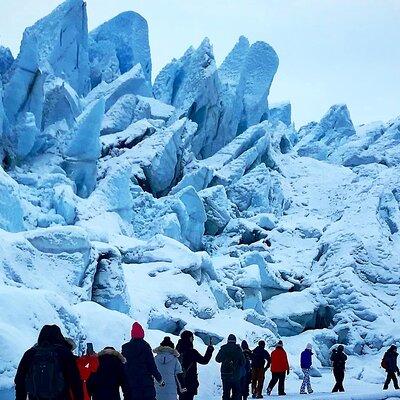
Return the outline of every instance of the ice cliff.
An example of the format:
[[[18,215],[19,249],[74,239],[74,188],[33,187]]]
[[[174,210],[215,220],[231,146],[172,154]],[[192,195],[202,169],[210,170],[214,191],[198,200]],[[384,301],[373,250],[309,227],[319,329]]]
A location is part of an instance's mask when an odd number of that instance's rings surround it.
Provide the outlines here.
[[[88,34],[85,4],[82,0],[69,0],[25,31],[19,55],[14,59],[9,50],[0,46],[0,261],[0,390],[10,388],[17,363],[24,350],[33,343],[42,324],[55,322],[81,346],[90,339],[97,349],[105,344],[119,346],[128,336],[130,323],[136,318],[149,328],[154,342],[165,333],[177,336],[183,328],[193,330],[200,343],[218,343],[232,331],[253,344],[262,337],[272,346],[280,336],[289,344],[314,342],[318,367],[327,366],[330,346],[341,341],[353,357],[373,357],[399,338],[400,265],[400,119],[355,127],[346,105],[334,105],[321,120],[296,130],[291,121],[291,103],[268,104],[268,97],[279,59],[272,47],[262,41],[251,44],[242,36],[220,67],[216,65],[211,44],[206,38],[197,49],[191,47],[179,60],[172,60],[152,82],[147,22],[135,12],[123,13]]]

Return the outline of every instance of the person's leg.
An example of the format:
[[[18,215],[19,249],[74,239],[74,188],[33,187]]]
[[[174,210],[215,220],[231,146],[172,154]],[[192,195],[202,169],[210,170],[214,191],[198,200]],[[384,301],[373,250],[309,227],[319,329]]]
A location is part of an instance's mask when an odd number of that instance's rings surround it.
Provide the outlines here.
[[[240,400],[241,394],[241,387],[239,382],[235,381],[233,381],[232,384],[232,400]]]
[[[394,387],[397,391],[399,389],[399,385],[397,377],[395,371],[393,374],[392,380],[393,380]]]
[[[307,369],[307,390],[309,394],[313,393],[313,390],[311,384],[310,373],[310,369]]]
[[[268,390],[269,394],[271,392],[278,381],[279,379],[279,375],[276,373],[272,373],[272,377],[268,386]]]
[[[252,369],[251,384],[251,391],[254,396],[257,394],[257,382],[258,384],[257,377],[257,369],[255,368]]]
[[[392,381],[391,373],[388,372],[387,375],[384,385],[383,390],[387,390],[389,386],[391,379]]]
[[[278,380],[279,378],[278,390],[278,394],[280,395],[284,395],[285,393],[285,380],[286,374],[284,371],[283,373],[279,373]]]
[[[335,380],[335,384],[332,390],[332,392],[337,392],[339,391],[338,376],[338,371],[334,369],[333,372],[333,373]]]
[[[229,379],[223,379],[222,381],[222,385],[223,391],[222,400],[230,400],[231,398],[231,380]]]
[[[339,371],[339,392],[343,392],[345,391],[344,388],[343,384],[344,380],[345,372],[343,371]]]
[[[303,373],[304,374],[303,379],[300,390],[300,394],[304,394],[307,392],[305,391],[307,384],[307,379],[309,375],[308,374],[308,370],[306,369],[302,369]]]
[[[260,368],[259,375],[258,392],[259,395],[262,395],[264,386],[265,376],[264,368]]]

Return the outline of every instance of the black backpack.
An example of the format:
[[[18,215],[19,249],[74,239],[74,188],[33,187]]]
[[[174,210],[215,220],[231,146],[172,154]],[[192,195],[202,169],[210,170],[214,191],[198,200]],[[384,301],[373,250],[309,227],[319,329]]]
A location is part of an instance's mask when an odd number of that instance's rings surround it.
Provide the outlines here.
[[[223,362],[221,370],[221,375],[226,378],[233,377],[237,373],[238,369],[238,362],[235,360],[230,360]]]
[[[38,346],[35,350],[30,368],[26,377],[26,392],[32,397],[46,399],[56,399],[64,393],[66,389],[66,383],[57,351],[57,346]]]

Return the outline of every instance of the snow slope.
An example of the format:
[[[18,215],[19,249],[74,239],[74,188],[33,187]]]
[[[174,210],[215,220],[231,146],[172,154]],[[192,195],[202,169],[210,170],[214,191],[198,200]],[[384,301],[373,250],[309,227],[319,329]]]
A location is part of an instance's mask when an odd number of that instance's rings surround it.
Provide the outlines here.
[[[118,348],[129,338],[130,326],[137,319],[147,328],[147,338],[154,348],[167,333],[175,342],[183,328],[195,332],[196,346],[203,350],[210,340],[218,347],[232,331],[253,346],[263,338],[271,349],[280,337],[285,343],[291,363],[288,393],[297,393],[301,373],[298,363],[299,354],[309,341],[315,348],[315,388],[327,393],[332,383],[329,368],[329,352],[338,343],[343,343],[349,356],[347,385],[359,398],[384,399],[379,393],[384,377],[379,362],[386,347],[399,342],[400,270],[400,212],[399,119],[355,127],[346,105],[334,105],[321,120],[296,130],[291,121],[291,103],[268,105],[268,95],[279,61],[273,47],[261,42],[251,44],[243,36],[220,67],[216,66],[211,43],[206,38],[198,49],[191,48],[178,60],[171,60],[151,85],[151,66],[147,22],[136,13],[122,13],[89,34],[83,0],[69,0],[27,30],[17,59],[0,47],[0,158],[0,394],[12,393],[13,378],[22,353],[34,343],[43,323],[56,323],[77,342],[79,353],[90,340],[97,350],[109,344]],[[218,365],[214,362],[200,370],[201,386],[199,400],[213,399],[220,391]]]

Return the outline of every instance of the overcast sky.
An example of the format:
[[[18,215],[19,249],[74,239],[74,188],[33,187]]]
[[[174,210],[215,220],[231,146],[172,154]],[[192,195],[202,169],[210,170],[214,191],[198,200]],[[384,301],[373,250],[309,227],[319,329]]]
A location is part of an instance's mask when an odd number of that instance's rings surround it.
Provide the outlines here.
[[[93,28],[122,11],[133,10],[143,15],[149,24],[154,76],[173,57],[180,57],[189,45],[198,46],[204,37],[208,36],[213,44],[216,58],[219,64],[242,34],[252,41],[263,40],[272,45],[279,55],[280,65],[271,89],[270,102],[288,100],[292,102],[293,115],[297,126],[320,118],[333,103],[347,103],[354,121],[358,123],[390,119],[400,114],[400,0],[88,0],[89,29]],[[17,54],[23,30],[53,9],[61,0],[0,0],[0,44],[8,46]]]

